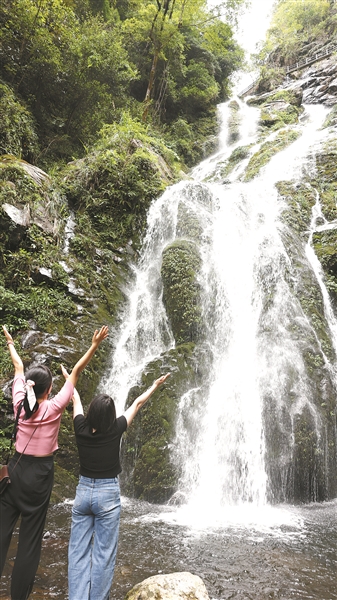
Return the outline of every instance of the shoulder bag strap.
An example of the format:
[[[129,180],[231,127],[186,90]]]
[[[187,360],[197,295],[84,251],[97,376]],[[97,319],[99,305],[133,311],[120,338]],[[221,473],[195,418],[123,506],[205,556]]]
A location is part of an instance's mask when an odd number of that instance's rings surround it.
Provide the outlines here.
[[[14,466],[12,472],[13,472],[16,467],[24,454],[30,442],[38,427],[42,422],[48,409],[48,406],[47,406],[41,419],[37,424],[28,441],[26,444],[24,449]]]
[[[17,430],[18,426],[19,418],[23,407],[24,401],[25,400],[22,400],[18,408],[12,433],[11,438],[10,446],[6,461],[6,466],[8,463],[9,459],[12,449],[13,443],[16,439]]]

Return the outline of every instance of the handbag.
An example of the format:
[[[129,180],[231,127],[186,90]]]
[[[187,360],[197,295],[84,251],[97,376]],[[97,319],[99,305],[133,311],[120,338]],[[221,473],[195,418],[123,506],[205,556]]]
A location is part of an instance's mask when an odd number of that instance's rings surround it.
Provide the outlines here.
[[[0,495],[2,495],[8,486],[11,482],[8,467],[9,456],[10,456],[13,444],[16,438],[18,423],[20,415],[24,402],[23,400],[19,406],[16,417],[12,434],[9,452],[6,461],[5,465],[0,465]],[[37,428],[42,421],[46,413],[48,407],[47,407],[40,421],[36,426],[27,443],[23,451],[14,466],[12,471],[14,471],[26,449],[37,429]]]
[[[0,495],[4,492],[7,486],[10,481],[9,473],[7,464],[0,466]]]
[[[16,417],[12,434],[11,439],[9,452],[7,456],[6,463],[0,466],[0,496],[6,490],[7,486],[10,482],[10,478],[9,474],[8,465],[9,457],[11,453],[13,442],[16,438],[17,428],[20,415],[23,405],[23,400],[19,406]]]

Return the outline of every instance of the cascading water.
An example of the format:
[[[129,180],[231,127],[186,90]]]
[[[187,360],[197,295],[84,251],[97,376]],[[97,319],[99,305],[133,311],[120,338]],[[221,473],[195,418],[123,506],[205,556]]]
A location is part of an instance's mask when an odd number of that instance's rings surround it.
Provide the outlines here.
[[[228,104],[220,107],[222,127],[219,151],[194,169],[191,180],[172,186],[149,209],[148,228],[140,260],[128,295],[130,299],[113,359],[111,374],[107,386],[120,401],[123,407],[129,388],[137,382],[144,367],[174,346],[174,339],[162,300],[161,264],[163,251],[176,240],[184,238],[197,244],[201,262],[198,278],[203,338],[200,344],[204,373],[201,385],[190,389],[181,397],[171,455],[179,476],[177,496],[198,511],[206,502],[215,515],[226,505],[264,505],[268,499],[284,500],[289,498],[294,447],[294,431],[298,416],[308,410],[319,448],[322,435],[322,424],[314,402],[314,394],[303,355],[306,340],[317,339],[314,328],[305,314],[294,290],[298,276],[284,241],[289,232],[281,217],[285,206],[275,187],[275,181],[295,179],[300,176],[310,146],[320,143],[323,135],[319,129],[327,112],[322,106],[306,107],[306,119],[298,126],[301,136],[289,148],[276,155],[254,180],[244,183],[238,179],[247,160],[222,184],[220,167],[237,146],[256,144],[257,111],[239,101],[239,132],[235,141],[228,139],[227,126]],[[277,437],[281,438],[277,458],[266,447],[266,438],[274,436],[273,419],[278,424]],[[325,289],[325,310],[332,336],[336,328]],[[319,276],[303,251],[299,250],[304,271]],[[333,373],[333,365],[323,356],[329,371]],[[194,235],[185,224],[194,221]],[[310,240],[305,253],[312,252]],[[324,291],[323,279],[318,283]]]

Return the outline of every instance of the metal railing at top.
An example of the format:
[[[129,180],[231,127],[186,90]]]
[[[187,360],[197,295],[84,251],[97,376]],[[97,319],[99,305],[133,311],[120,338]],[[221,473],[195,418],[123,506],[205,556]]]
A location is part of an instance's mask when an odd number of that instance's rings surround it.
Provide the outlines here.
[[[314,63],[332,54],[337,48],[337,44],[331,44],[325,48],[321,51],[310,57],[307,57],[297,62],[292,65],[286,67],[286,75],[292,72],[309,65]],[[259,79],[256,79],[248,86],[238,94],[239,97],[243,97],[257,85]]]
[[[245,95],[254,88],[257,84],[259,80],[259,78],[255,80],[248,86],[237,95],[240,97],[241,97]]]
[[[292,65],[286,67],[286,74],[287,74],[305,66],[312,64],[317,61],[321,60],[323,58],[332,54],[337,48],[337,44],[331,44],[325,48],[321,51],[310,57],[307,57],[297,62]]]

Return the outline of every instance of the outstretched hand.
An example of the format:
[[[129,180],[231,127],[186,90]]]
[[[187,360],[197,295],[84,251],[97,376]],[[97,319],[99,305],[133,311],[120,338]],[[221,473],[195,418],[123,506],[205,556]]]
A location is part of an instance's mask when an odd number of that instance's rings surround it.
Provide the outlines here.
[[[2,326],[4,334],[6,338],[7,343],[8,342],[12,342],[14,343],[13,339],[11,335],[8,331],[5,325]]]
[[[77,402],[78,404],[76,407],[76,414],[82,414],[83,411],[79,394],[76,388],[74,386],[74,390],[72,398],[73,402]],[[70,375],[63,365],[61,363],[61,368],[63,376],[67,381]]]
[[[102,341],[108,337],[109,331],[107,326],[103,326],[99,331],[97,330],[94,332],[92,340],[92,345],[94,345],[98,346]]]
[[[154,381],[150,387],[138,397],[134,401],[129,408],[125,411],[124,415],[127,421],[128,426],[131,424],[135,416],[140,409],[157,389],[159,387],[165,382],[170,375],[170,373],[166,373],[168,374],[163,375]]]
[[[167,373],[156,380],[155,379],[154,384],[157,388],[158,387],[164,383],[170,375],[170,373]]]
[[[89,349],[85,353],[77,362],[73,368],[69,376],[69,379],[74,386],[77,384],[78,378],[81,373],[86,367],[95,353],[98,347],[103,340],[107,338],[108,334],[108,326],[103,326],[99,331],[95,329],[92,339],[91,345]]]
[[[59,366],[61,366],[61,370],[63,375],[66,380],[69,378],[69,374],[68,372],[62,364]]]
[[[15,371],[15,376],[19,375],[23,375],[24,371],[23,363],[16,349],[15,348],[14,341],[11,335],[8,331],[6,327],[7,326],[2,325],[3,333],[4,333],[10,354],[11,358]]]

